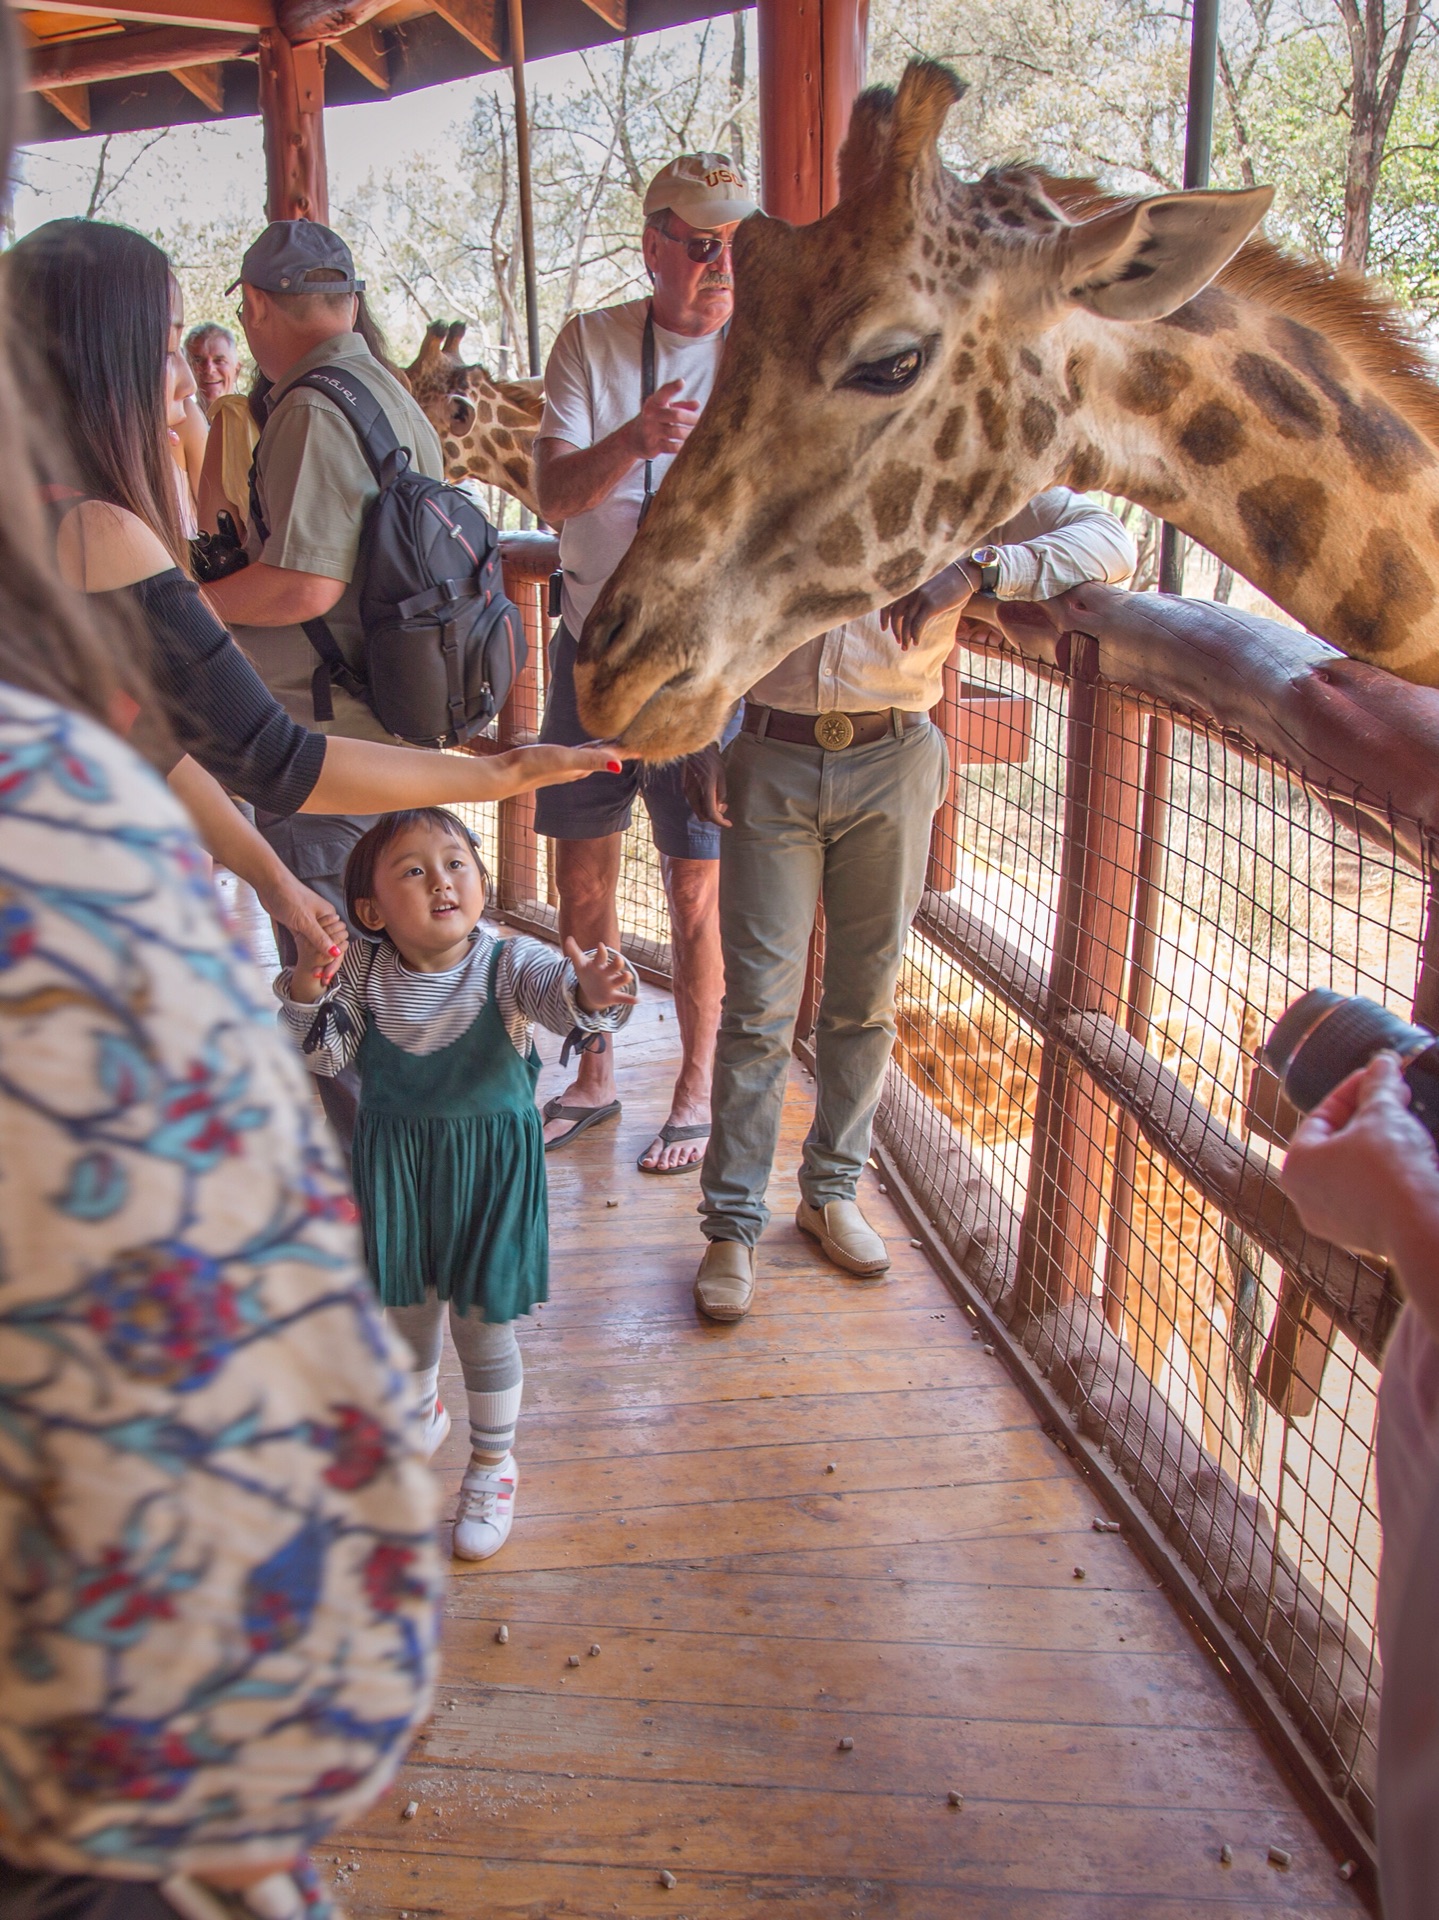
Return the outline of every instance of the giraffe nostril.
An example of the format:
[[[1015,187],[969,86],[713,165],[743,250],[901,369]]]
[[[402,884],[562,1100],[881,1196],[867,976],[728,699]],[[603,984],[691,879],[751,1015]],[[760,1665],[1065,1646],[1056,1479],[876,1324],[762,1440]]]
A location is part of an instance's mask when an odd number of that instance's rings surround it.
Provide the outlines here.
[[[577,654],[579,661],[594,663],[603,658],[617,640],[625,625],[625,617],[621,610],[608,610],[591,615],[585,626]]]

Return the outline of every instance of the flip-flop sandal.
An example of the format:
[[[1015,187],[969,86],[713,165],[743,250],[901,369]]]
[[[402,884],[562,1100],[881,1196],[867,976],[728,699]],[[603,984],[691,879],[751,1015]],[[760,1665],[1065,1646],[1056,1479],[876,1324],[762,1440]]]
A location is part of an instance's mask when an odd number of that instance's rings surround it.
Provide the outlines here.
[[[712,1131],[710,1122],[683,1125],[667,1123],[659,1129],[656,1139],[664,1146],[708,1137]],[[703,1161],[703,1156],[676,1166],[663,1167],[646,1165],[644,1154],[636,1161],[637,1169],[642,1173],[665,1177],[698,1171]],[[653,1143],[646,1154],[652,1151]]]
[[[541,1110],[542,1122],[547,1123],[556,1119],[574,1120],[575,1124],[558,1137],[544,1141],[544,1149],[546,1153],[562,1148],[592,1127],[619,1116],[622,1104],[617,1100],[596,1108],[567,1105],[557,1096],[544,1104]]]

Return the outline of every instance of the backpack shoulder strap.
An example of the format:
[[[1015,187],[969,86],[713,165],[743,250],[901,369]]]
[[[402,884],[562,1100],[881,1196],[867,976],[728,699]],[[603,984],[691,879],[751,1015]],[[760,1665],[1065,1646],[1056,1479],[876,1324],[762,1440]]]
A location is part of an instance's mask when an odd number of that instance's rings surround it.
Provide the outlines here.
[[[384,484],[388,461],[402,450],[411,461],[414,450],[401,446],[380,402],[370,389],[341,366],[323,366],[311,370],[292,383],[286,392],[303,387],[323,394],[339,409],[354,430],[376,479]]]

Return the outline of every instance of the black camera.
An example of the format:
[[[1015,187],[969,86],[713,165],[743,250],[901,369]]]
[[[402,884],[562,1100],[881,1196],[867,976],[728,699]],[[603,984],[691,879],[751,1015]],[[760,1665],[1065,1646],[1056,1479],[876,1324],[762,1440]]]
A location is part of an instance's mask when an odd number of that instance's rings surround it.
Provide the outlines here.
[[[1372,1000],[1314,988],[1298,998],[1277,1021],[1264,1046],[1262,1056],[1281,1081],[1286,1097],[1302,1114],[1312,1111],[1350,1074],[1366,1065],[1375,1054],[1386,1049],[1399,1054],[1410,1093],[1410,1110],[1439,1143],[1439,1039],[1429,1030],[1405,1021]]]
[[[232,516],[226,510],[217,514],[217,531],[213,534],[201,532],[189,541],[192,572],[202,586],[224,578],[248,566],[249,557],[240,538]]]

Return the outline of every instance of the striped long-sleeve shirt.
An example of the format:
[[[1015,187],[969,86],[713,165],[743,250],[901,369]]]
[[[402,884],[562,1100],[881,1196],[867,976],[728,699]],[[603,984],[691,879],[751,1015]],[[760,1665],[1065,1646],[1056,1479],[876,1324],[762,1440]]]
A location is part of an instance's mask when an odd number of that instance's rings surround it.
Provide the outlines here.
[[[285,971],[275,981],[284,1023],[303,1044],[315,1029],[317,1043],[302,1055],[312,1074],[335,1076],[353,1061],[367,1024],[373,1020],[384,1038],[416,1057],[431,1054],[451,1044],[472,1025],[485,1005],[494,935],[482,926],[476,929],[467,955],[456,967],[436,974],[409,970],[390,941],[353,940],[330,989],[319,1002],[303,1003],[289,998],[290,973]],[[557,1033],[614,1031],[629,1018],[627,1004],[591,1013],[578,1004],[574,968],[563,955],[533,939],[521,936],[504,941],[496,972],[496,996],[501,1019],[518,1053],[527,1054],[533,1024]],[[345,1018],[327,1017],[327,1010],[338,1008]]]

